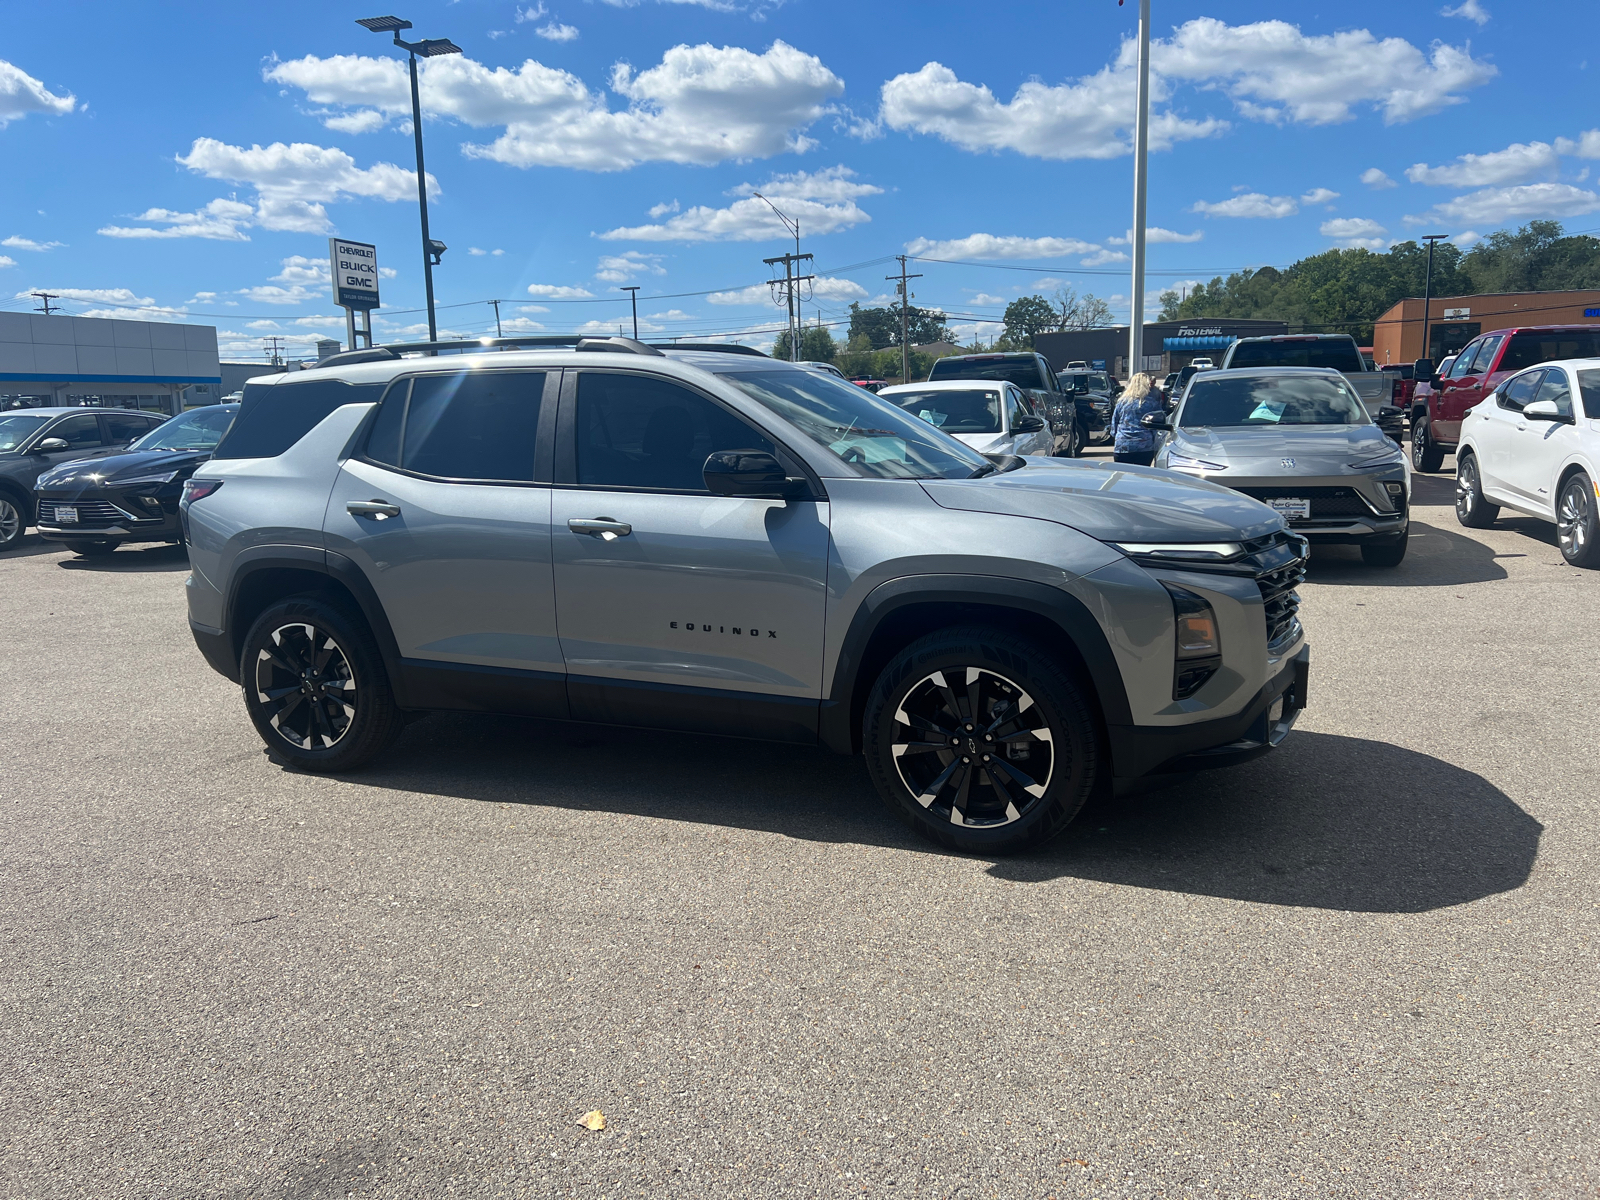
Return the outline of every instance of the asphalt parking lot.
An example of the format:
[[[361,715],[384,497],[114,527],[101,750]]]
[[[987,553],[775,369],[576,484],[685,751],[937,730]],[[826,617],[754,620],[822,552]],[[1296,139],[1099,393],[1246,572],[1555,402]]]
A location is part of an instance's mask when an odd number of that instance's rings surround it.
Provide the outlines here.
[[[1511,518],[1482,533],[1455,524],[1449,475],[1419,478],[1410,557],[1397,571],[1372,571],[1352,549],[1318,552],[1302,596],[1314,654],[1310,710],[1277,753],[1231,771],[1168,780],[1092,810],[1043,854],[997,861],[957,857],[920,842],[881,809],[860,762],[796,748],[462,716],[428,717],[377,767],[340,779],[291,774],[267,759],[233,687],[204,667],[184,624],[182,551],[159,546],[81,561],[31,537],[1,561],[1,768],[0,1191],[5,1197],[872,1196],[909,1197],[1600,1196],[1600,693],[1593,658],[1600,576],[1565,566],[1548,525]],[[604,1131],[577,1124],[598,1108]]]

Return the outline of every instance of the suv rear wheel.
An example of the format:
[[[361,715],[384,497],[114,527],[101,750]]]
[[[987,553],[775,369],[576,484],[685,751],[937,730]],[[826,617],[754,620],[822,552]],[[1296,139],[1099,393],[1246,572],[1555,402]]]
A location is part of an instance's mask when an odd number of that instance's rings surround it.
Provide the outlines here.
[[[1100,766],[1098,743],[1089,704],[1080,686],[1043,645],[984,625],[935,631],[907,647],[883,670],[866,705],[863,742],[872,778],[886,804],[919,833],[955,850],[996,855],[1038,846],[1057,835],[1077,815],[1093,789]]]
[[[1571,477],[1562,488],[1556,507],[1558,544],[1565,561],[1571,565],[1584,568],[1600,567],[1600,514],[1597,509],[1594,485],[1586,474],[1580,471]]]
[[[262,612],[245,639],[240,672],[247,708],[259,734],[272,752],[298,769],[324,774],[360,767],[393,743],[404,724],[402,713],[396,708],[376,642],[363,621],[326,602],[307,597],[281,601]]]

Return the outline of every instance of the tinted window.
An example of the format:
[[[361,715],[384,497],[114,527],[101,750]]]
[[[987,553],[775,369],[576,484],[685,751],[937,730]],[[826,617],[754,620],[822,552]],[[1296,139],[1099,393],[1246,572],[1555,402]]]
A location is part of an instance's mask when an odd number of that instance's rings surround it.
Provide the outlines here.
[[[237,411],[236,405],[216,405],[192,410],[158,426],[129,448],[141,451],[154,450],[202,450],[213,449],[227,431]]]
[[[1600,329],[1543,332],[1518,332],[1512,336],[1501,365],[1502,370],[1516,370],[1559,359],[1600,357]]]
[[[1364,406],[1345,382],[1329,377],[1238,377],[1225,373],[1207,374],[1191,382],[1181,408],[1179,423],[1184,428],[1278,425],[1366,425],[1370,420]]]
[[[1481,344],[1475,343],[1465,348],[1457,357],[1450,369],[1449,378],[1460,378],[1472,374],[1475,369],[1474,364]]]
[[[771,370],[724,371],[717,374],[819,445],[866,476],[881,478],[967,478],[994,470],[994,465],[974,450],[888,402],[852,386],[803,372]]]
[[[139,437],[153,428],[158,423],[144,416],[115,412],[104,414],[104,419],[108,427],[110,442],[115,443],[127,442]]]
[[[1036,360],[1031,357],[1005,359],[995,358],[971,359],[944,358],[935,362],[929,376],[930,380],[987,379],[1010,382],[1025,388],[1048,388],[1044,376]]]
[[[931,389],[923,392],[891,393],[883,398],[947,433],[955,434],[998,433],[1001,429],[1001,393],[998,388],[965,390]]]
[[[1585,415],[1590,419],[1600,420],[1600,369],[1578,370],[1576,374],[1583,400]]]
[[[1500,407],[1518,412],[1532,400],[1544,373],[1539,371],[1532,371],[1511,380],[1502,391],[1498,403]]]
[[[47,431],[46,437],[65,439],[73,450],[100,447],[103,443],[97,418],[91,414],[70,416],[57,423]]]
[[[1242,341],[1235,344],[1228,362],[1230,368],[1281,366],[1328,368],[1344,372],[1363,372],[1364,363],[1353,340],[1346,338],[1259,341]]]
[[[304,382],[288,382],[276,385],[246,383],[238,416],[214,454],[217,459],[267,458],[282,454],[337,408],[347,404],[376,402],[382,394],[384,384],[350,384],[335,380],[316,380]]]
[[[14,450],[46,421],[48,417],[33,415],[10,414],[12,415],[0,415],[0,451]]]
[[[1010,391],[1008,395],[1009,425],[1014,430],[1017,423],[1030,415],[1023,400],[1023,394],[1019,391]]]
[[[1482,373],[1487,372],[1494,368],[1496,355],[1501,344],[1506,336],[1502,334],[1497,334],[1485,338],[1481,344],[1473,366],[1474,373]]]
[[[388,393],[368,439],[367,458],[421,474],[445,479],[526,482],[534,479],[535,446],[546,373],[527,370],[417,376],[408,389],[399,385]]]
[[[1546,372],[1543,382],[1534,398],[1539,401],[1549,401],[1554,403],[1561,414],[1570,417],[1572,413],[1572,399],[1569,384],[1564,369],[1553,368]]]
[[[576,414],[576,457],[577,483],[594,486],[620,486],[704,492],[703,468],[707,457],[717,450],[752,449],[777,454],[772,442],[711,401],[671,381],[642,374],[584,372],[579,377]],[[825,375],[797,369],[793,375],[830,387],[860,391]]]

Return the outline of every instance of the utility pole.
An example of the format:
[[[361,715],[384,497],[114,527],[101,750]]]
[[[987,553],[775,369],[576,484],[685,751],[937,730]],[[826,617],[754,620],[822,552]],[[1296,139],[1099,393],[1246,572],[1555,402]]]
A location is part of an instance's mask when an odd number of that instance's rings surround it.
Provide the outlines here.
[[[499,305],[502,301],[498,299],[493,299],[487,302],[494,307],[497,333],[497,338],[503,338],[503,332],[501,324]]]
[[[639,335],[637,313],[637,291],[641,289],[639,285],[620,286],[618,290],[629,291],[632,308],[633,337],[636,341]]]
[[[908,382],[909,364],[908,316],[910,295],[908,291],[908,279],[922,277],[921,274],[906,274],[907,255],[897,255],[901,269],[898,275],[885,277],[887,281],[898,281],[898,294],[900,298],[902,365],[900,380],[901,384]]]
[[[262,340],[271,344],[268,348],[270,364],[274,366],[282,366],[279,350],[279,344],[282,340],[281,336],[264,337]]]
[[[1132,235],[1132,290],[1129,335],[1129,378],[1143,369],[1144,346],[1143,342],[1145,270],[1150,40],[1150,0],[1140,0],[1136,128],[1134,152],[1134,205]]]
[[[1449,235],[1424,235],[1423,239],[1427,244],[1427,263],[1425,281],[1424,308],[1422,328],[1422,358],[1431,358],[1429,339],[1429,325],[1431,301],[1431,278],[1433,266],[1435,242],[1445,240]]]
[[[42,303],[41,308],[34,310],[42,312],[45,315],[52,315],[52,311],[50,301],[59,298],[59,294],[53,294],[41,292],[34,292],[30,295],[41,299]]]
[[[780,263],[785,267],[785,277],[781,280],[773,280],[771,286],[782,289],[784,297],[782,302],[788,305],[788,328],[791,339],[791,361],[800,361],[800,337],[796,317],[799,307],[798,285],[816,278],[811,274],[801,275],[795,274],[802,262],[810,262],[814,256],[808,252],[804,254],[795,253],[764,259],[763,263],[770,267]]]

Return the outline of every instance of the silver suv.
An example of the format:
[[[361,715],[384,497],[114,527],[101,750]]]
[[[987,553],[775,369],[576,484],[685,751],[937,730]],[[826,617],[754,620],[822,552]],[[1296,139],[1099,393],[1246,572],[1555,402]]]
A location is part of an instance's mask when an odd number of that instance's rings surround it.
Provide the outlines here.
[[[777,740],[863,753],[888,805],[928,837],[961,850],[993,854],[1041,842],[1065,827],[1092,793],[1117,779],[1238,762],[1281,742],[1305,702],[1309,654],[1296,612],[1306,546],[1269,507],[1218,486],[1167,472],[1096,462],[983,455],[859,387],[757,354],[652,348],[627,339],[575,339],[564,348],[402,358],[386,348],[338,356],[317,369],[250,381],[233,429],[185,489],[190,627],[208,662],[237,683],[260,735],[281,760],[307,771],[340,771],[368,761],[398,737],[408,714],[434,710],[486,711]]]

